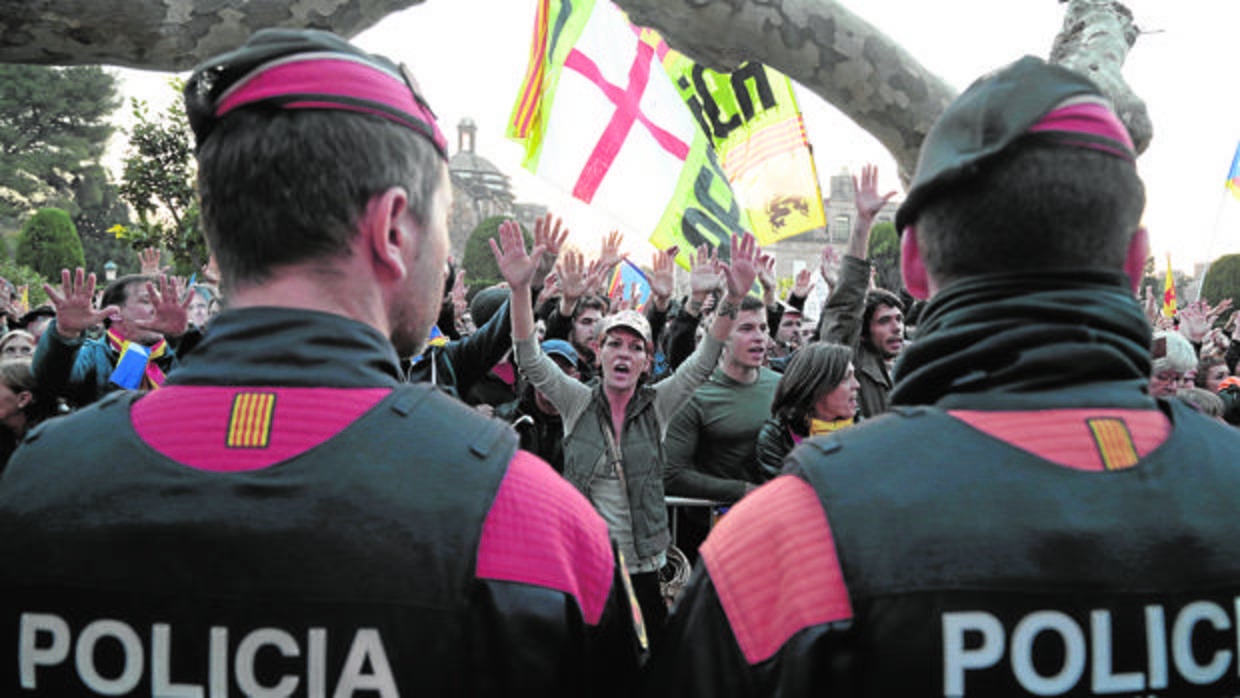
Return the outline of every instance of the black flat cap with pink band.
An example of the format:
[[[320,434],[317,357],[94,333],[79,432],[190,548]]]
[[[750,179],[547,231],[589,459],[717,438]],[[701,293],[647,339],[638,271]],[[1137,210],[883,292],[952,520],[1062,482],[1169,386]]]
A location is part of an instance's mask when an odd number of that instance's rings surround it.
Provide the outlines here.
[[[1130,135],[1096,85],[1085,76],[1060,66],[1048,64],[1036,57],[1027,56],[1010,65],[978,79],[948,107],[931,128],[923,144],[908,196],[897,211],[896,228],[901,232],[916,220],[918,211],[940,191],[967,181],[979,174],[984,164],[1015,144],[1034,140],[1096,150],[1132,162],[1136,156]]]
[[[434,114],[420,94],[415,80],[404,65],[398,65],[381,56],[366,53],[332,33],[316,30],[263,29],[253,35],[241,48],[215,57],[195,68],[183,91],[187,115],[199,149],[210,136],[215,125],[233,111],[257,105],[289,110],[311,109],[348,111],[375,115],[410,129],[430,141],[446,161],[447,143]]]

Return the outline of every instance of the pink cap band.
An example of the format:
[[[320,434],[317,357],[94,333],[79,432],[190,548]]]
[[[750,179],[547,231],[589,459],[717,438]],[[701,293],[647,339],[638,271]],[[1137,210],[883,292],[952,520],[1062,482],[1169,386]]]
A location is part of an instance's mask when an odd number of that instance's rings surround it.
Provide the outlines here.
[[[1094,97],[1069,99],[1065,104],[1049,112],[1028,130],[1033,133],[1078,134],[1083,138],[1068,138],[1073,144],[1098,150],[1130,160],[1135,160],[1135,148],[1126,128],[1106,102]]]
[[[236,109],[256,103],[269,103],[284,109],[336,109],[376,115],[416,131],[432,142],[442,157],[447,158],[447,142],[437,123],[434,115],[404,79],[365,61],[338,53],[302,53],[285,57],[261,66],[229,88],[220,98],[215,109],[215,117],[219,118]]]

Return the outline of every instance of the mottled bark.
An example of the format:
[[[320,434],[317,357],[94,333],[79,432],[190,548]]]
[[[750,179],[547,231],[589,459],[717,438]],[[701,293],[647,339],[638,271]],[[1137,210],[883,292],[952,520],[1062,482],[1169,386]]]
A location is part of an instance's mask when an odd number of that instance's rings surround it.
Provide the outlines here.
[[[712,67],[725,70],[745,60],[759,61],[780,70],[833,105],[874,136],[891,152],[906,183],[915,167],[918,150],[930,126],[957,94],[953,88],[873,26],[832,0],[616,0],[634,22],[657,29],[673,47]],[[1063,29],[1048,59],[1090,75],[1115,102],[1140,151],[1149,143],[1150,125],[1145,106],[1128,88],[1120,72],[1128,49],[1139,34],[1126,7],[1112,0],[1070,0]]]
[[[306,27],[327,29],[349,37],[371,26],[392,12],[423,2],[419,0],[0,0],[0,62],[43,64],[82,64],[101,63],[164,71],[186,70],[209,56],[242,43],[253,31],[265,27]]]
[[[1128,129],[1139,152],[1144,152],[1152,137],[1152,126],[1145,103],[1131,91],[1122,74],[1122,67],[1129,50],[1134,44],[1140,32],[1134,23],[1132,14],[1123,4],[1114,0],[1072,0],[1066,11],[1062,29],[1055,38],[1048,60],[1065,66],[1091,77],[1111,100]]]
[[[617,0],[635,22],[659,30],[673,47],[715,68],[730,68],[745,60],[755,60],[777,68],[836,107],[877,138],[893,155],[906,182],[914,168],[918,149],[932,123],[957,93],[952,87],[874,27],[833,0]],[[316,27],[351,36],[393,12],[425,0],[0,0],[0,61],[53,64],[105,63],[160,70],[184,70],[217,51],[237,45],[256,28],[269,26]],[[1063,29],[1054,40],[1049,59],[1092,76],[1115,103],[1141,151],[1150,141],[1151,127],[1144,103],[1131,92],[1121,74],[1124,59],[1139,33],[1127,8],[1115,0],[1069,0]]]

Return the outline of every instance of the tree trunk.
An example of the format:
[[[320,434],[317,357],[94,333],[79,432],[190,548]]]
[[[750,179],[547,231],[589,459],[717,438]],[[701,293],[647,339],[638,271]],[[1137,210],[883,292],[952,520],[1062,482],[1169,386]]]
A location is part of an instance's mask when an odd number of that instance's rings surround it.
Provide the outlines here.
[[[189,69],[205,58],[238,45],[256,30],[265,27],[320,28],[351,37],[394,12],[420,3],[424,0],[0,0],[0,62],[64,65],[102,63],[154,70],[177,71]]]
[[[833,105],[875,137],[891,152],[906,183],[910,180],[921,144],[929,128],[958,93],[876,28],[832,0],[616,0],[635,23],[657,29],[672,47],[713,68],[727,70],[748,59],[776,68]],[[1091,76],[1114,103],[1141,152],[1149,143],[1151,127],[1144,103],[1131,93],[1120,72],[1128,50],[1139,33],[1127,8],[1114,0],[1070,0],[1064,26],[1048,59]]]
[[[616,0],[635,23],[656,28],[672,46],[711,67],[727,69],[749,59],[773,66],[832,104],[873,135],[894,155],[906,183],[915,167],[918,150],[931,125],[957,92],[884,34],[833,0]],[[105,63],[159,70],[184,70],[213,54],[240,44],[256,28],[274,26],[324,28],[349,37],[389,14],[425,0],[0,0],[0,62],[59,64]],[[1054,40],[1049,59],[1091,76],[1115,103],[1140,152],[1148,145],[1152,129],[1144,103],[1131,92],[1119,71],[1139,32],[1128,9],[1116,0],[1070,0],[1061,32]]]

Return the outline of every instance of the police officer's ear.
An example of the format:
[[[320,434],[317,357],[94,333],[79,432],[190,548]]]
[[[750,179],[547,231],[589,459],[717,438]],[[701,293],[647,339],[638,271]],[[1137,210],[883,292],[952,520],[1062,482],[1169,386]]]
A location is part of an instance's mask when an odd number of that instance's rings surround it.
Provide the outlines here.
[[[399,280],[412,271],[407,268],[406,259],[413,259],[415,255],[406,256],[405,248],[409,245],[416,245],[418,240],[417,227],[408,211],[408,195],[404,187],[392,187],[372,197],[358,223],[361,252],[369,257],[377,277],[383,280]]]
[[[1150,247],[1148,232],[1143,226],[1137,228],[1130,241],[1124,265],[1124,271],[1129,276],[1131,288],[1134,294],[1138,293],[1139,286],[1144,276],[1144,270]]]
[[[930,295],[930,280],[920,253],[917,235],[916,226],[910,225],[904,228],[901,237],[901,270],[905,287],[911,295],[920,300],[927,300]]]

